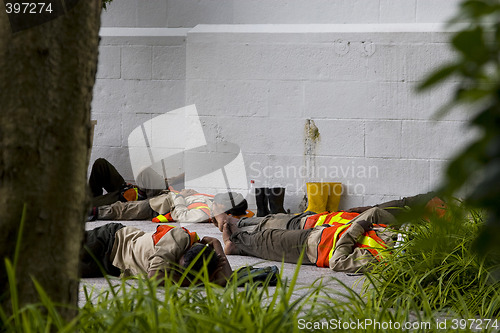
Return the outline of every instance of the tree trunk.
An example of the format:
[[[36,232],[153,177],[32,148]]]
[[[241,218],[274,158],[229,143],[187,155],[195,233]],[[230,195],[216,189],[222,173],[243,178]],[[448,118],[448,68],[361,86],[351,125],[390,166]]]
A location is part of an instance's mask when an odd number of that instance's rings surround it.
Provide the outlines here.
[[[90,106],[95,78],[98,51],[101,1],[97,0],[65,1],[65,13],[50,21],[13,33],[3,6],[0,12],[0,256],[0,305],[5,309],[10,309],[9,288],[3,257],[13,261],[23,208],[27,210],[18,259],[15,269],[19,303],[23,305],[38,301],[38,296],[31,279],[36,279],[55,303],[72,305],[73,310],[63,309],[61,313],[65,319],[71,318],[78,303],[78,262],[86,213],[86,179],[90,133]]]

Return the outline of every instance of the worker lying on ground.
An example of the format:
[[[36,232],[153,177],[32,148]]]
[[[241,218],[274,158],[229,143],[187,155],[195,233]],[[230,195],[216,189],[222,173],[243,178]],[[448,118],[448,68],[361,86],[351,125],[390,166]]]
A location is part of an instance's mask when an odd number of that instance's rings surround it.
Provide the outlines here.
[[[123,276],[145,275],[149,277],[163,280],[167,276],[177,281],[182,276],[183,270],[191,266],[190,277],[194,277],[194,272],[200,272],[206,264],[209,280],[218,284],[224,286],[232,274],[232,270],[219,241],[212,237],[204,237],[200,240],[197,234],[184,228],[165,225],[160,225],[155,232],[146,232],[134,227],[128,227],[118,223],[109,223],[95,229],[86,231],[84,247],[80,261],[80,271],[82,277],[100,277],[104,275]],[[183,285],[189,284],[187,279],[183,281]]]
[[[319,267],[328,267],[334,271],[347,272],[363,272],[368,268],[370,263],[375,261],[385,254],[385,250],[391,247],[397,239],[397,233],[387,228],[387,224],[395,222],[395,217],[381,208],[373,208],[366,211],[349,221],[332,222],[307,229],[291,230],[267,228],[258,228],[252,231],[246,231],[238,228],[237,220],[230,218],[220,222],[223,227],[224,252],[228,255],[246,255],[258,257],[263,259],[296,263],[304,250],[303,264],[314,264]],[[224,214],[218,214],[216,218],[224,218]]]
[[[208,222],[212,216],[211,212],[214,195],[200,193],[191,189],[185,189],[178,191],[171,189],[158,189],[165,180],[152,170],[139,174],[138,183],[144,185],[139,187],[126,184],[114,166],[104,159],[98,159],[94,163],[89,181],[94,197],[93,203],[94,205],[89,213],[88,221],[101,220],[151,220],[155,222],[178,222],[185,223]],[[216,195],[222,200],[226,196],[225,201],[231,204],[224,210],[234,216],[240,216],[251,215],[251,212],[247,211],[248,205],[242,195],[234,192]],[[103,188],[109,193],[103,195]],[[148,189],[149,186],[156,189]]]

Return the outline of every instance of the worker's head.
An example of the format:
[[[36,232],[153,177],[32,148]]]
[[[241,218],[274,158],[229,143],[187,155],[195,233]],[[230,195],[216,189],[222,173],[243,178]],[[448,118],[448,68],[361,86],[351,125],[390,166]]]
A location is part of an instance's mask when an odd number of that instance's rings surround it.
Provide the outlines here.
[[[213,247],[200,243],[196,243],[188,249],[180,259],[179,263],[182,268],[188,268],[192,264],[190,270],[191,278],[196,272],[200,272],[203,268],[205,264],[209,276],[212,276],[217,267],[218,263],[218,257]]]
[[[234,216],[238,216],[245,215],[248,208],[248,204],[244,197],[240,194],[235,192],[228,192],[216,194],[213,201],[214,207],[214,215],[225,213]]]
[[[444,217],[445,214],[447,210],[447,206],[445,202],[440,198],[436,196],[435,196],[427,202],[425,206],[426,214],[427,216],[431,215],[435,215],[441,218]]]

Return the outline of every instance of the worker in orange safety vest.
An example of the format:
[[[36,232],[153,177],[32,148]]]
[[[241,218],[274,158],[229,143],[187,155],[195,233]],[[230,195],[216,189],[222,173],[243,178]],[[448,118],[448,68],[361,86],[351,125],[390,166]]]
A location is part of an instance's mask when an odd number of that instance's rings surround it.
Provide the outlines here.
[[[300,217],[295,224],[299,226],[302,219],[303,223],[302,229],[297,228],[293,230],[271,228],[265,223],[250,231],[239,228],[236,219],[226,219],[222,224],[225,253],[229,255],[235,254],[255,256],[263,259],[296,263],[304,250],[303,264],[313,264],[319,267],[328,267],[334,271],[349,272],[363,272],[369,267],[369,263],[379,260],[384,256],[398,236],[386,226],[395,222],[394,216],[386,211],[375,207],[361,214],[345,215],[341,212],[318,214]],[[222,219],[224,215],[217,215],[216,218]],[[274,214],[278,215],[289,215],[287,214]]]

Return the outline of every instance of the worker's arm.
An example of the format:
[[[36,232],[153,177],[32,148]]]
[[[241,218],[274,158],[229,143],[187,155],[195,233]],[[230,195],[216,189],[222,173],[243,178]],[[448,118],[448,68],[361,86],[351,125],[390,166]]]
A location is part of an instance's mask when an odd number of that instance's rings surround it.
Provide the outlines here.
[[[210,220],[210,215],[206,213],[204,209],[189,209],[186,202],[185,198],[179,194],[174,198],[173,203],[174,207],[171,213],[172,218],[177,222],[184,222],[188,223],[203,222]]]
[[[372,226],[371,222],[364,220],[360,220],[353,223],[349,228],[337,241],[332,257],[328,263],[331,270],[343,272],[363,272],[365,267],[368,262],[372,261],[373,258],[369,252],[364,249],[357,247],[356,245],[358,238],[371,228]]]
[[[225,286],[230,278],[233,272],[225,254],[222,246],[219,240],[215,238],[211,237],[205,236],[200,242],[204,244],[207,244],[213,248],[215,252],[218,257],[218,265],[215,271],[211,277],[211,281],[221,286]]]

